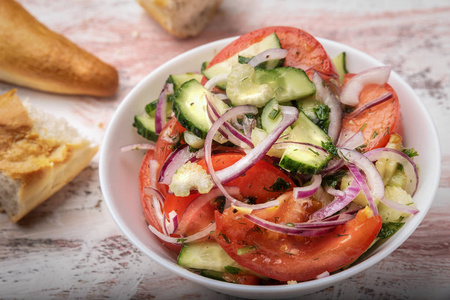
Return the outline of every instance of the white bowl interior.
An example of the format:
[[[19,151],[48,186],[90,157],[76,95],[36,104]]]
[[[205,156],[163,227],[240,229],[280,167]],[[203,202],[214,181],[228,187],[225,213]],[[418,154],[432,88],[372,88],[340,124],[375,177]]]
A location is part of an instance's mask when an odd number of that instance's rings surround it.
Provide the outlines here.
[[[208,44],[191,50],[169,61],[150,74],[130,92],[118,108],[112,119],[105,136],[101,151],[100,162],[100,183],[107,207],[118,226],[135,246],[155,261],[179,275],[211,289],[231,295],[250,298],[284,298],[297,296],[317,291],[358,273],[378,262],[397,248],[413,233],[425,216],[430,207],[438,185],[440,174],[440,150],[436,130],[426,109],[411,87],[402,80],[398,74],[392,72],[389,82],[394,88],[399,96],[404,125],[404,142],[406,146],[415,148],[421,155],[415,159],[419,166],[420,172],[419,187],[413,199],[421,212],[409,219],[397,234],[375,250],[366,259],[346,270],[322,279],[283,286],[246,286],[227,283],[199,276],[176,265],[176,257],[158,241],[148,229],[139,199],[138,186],[138,172],[144,153],[139,151],[121,153],[120,146],[146,141],[136,133],[132,125],[134,115],[140,114],[147,103],[157,98],[165,81],[170,74],[199,71],[202,62],[209,60],[234,37]],[[354,73],[373,66],[382,65],[377,60],[353,48],[329,40],[319,39],[332,57],[343,51],[347,53],[347,66],[349,71]]]

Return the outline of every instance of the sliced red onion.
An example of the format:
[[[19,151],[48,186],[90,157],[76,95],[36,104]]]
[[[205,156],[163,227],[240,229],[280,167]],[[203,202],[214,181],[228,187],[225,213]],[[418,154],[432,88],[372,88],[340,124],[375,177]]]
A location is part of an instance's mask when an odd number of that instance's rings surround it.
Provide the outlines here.
[[[374,215],[378,215],[378,211],[377,206],[373,197],[372,196],[370,191],[366,183],[366,181],[364,177],[356,166],[350,163],[348,166],[349,170],[353,176],[355,181],[356,181],[362,190],[365,195],[370,208],[371,208],[374,214]],[[384,194],[383,197],[384,199]]]
[[[325,168],[320,171],[320,175],[324,175],[335,172],[336,171],[343,167],[345,163],[344,162],[342,159],[333,159],[332,158]]]
[[[335,197],[341,197],[345,196],[345,192],[334,188],[327,185],[324,188],[327,193]]]
[[[293,190],[293,194],[295,199],[306,198],[308,198],[315,194],[320,186],[322,181],[322,177],[319,175],[313,175],[312,178],[311,184],[307,186],[299,187],[295,187]]]
[[[359,169],[363,171],[367,179],[367,183],[374,199],[382,200],[384,196],[384,186],[382,178],[375,166],[365,155],[360,153],[356,151],[343,148],[338,148],[338,152],[343,159],[348,163],[352,163],[358,167]]]
[[[210,235],[210,233],[216,229],[216,223],[212,223],[200,231],[192,235],[185,237],[174,237],[168,236],[158,231],[157,229],[150,225],[149,226],[150,231],[163,241],[174,244],[180,245],[184,243],[188,243],[199,240],[206,237]]]
[[[395,149],[387,148],[379,148],[368,151],[364,154],[372,163],[382,158],[388,159],[397,162],[403,166],[403,169],[407,177],[405,190],[409,195],[413,196],[417,188],[419,179],[417,167],[413,160],[409,156],[402,152]]]
[[[294,224],[286,225],[286,223],[274,223],[250,214],[246,214],[243,216],[253,223],[259,226],[267,229],[271,231],[277,232],[289,235],[304,236],[311,236],[309,237],[324,235],[334,230],[335,226],[328,226],[312,228],[300,228],[295,226]]]
[[[150,183],[150,187],[155,188],[157,188],[157,172],[159,168],[159,162],[156,160],[153,159],[149,161],[149,166],[148,164],[149,170],[149,175]]]
[[[233,205],[242,206],[248,206],[255,207],[241,202],[229,195],[222,184],[238,177],[250,168],[263,157],[286,128],[292,124],[298,117],[298,110],[294,107],[283,106],[281,109],[283,116],[281,121],[278,125],[267,137],[264,141],[252,149],[241,159],[231,166],[221,170],[216,173],[212,165],[212,159],[211,155],[213,139],[214,135],[223,124],[226,121],[236,115],[251,114],[256,114],[258,111],[256,107],[248,105],[242,105],[230,109],[215,122],[210,129],[205,140],[205,158],[208,171],[217,187],[221,190],[228,200],[230,200]],[[276,206],[278,202],[274,200],[272,205]]]
[[[271,48],[273,49],[268,49],[258,54],[251,59],[247,64],[254,68],[260,64],[267,61],[274,60],[283,59],[287,56],[288,50],[279,48]]]
[[[364,136],[362,131],[358,131],[355,133],[347,130],[341,132],[338,142],[338,143],[335,145],[339,147],[353,150],[362,145],[363,145],[364,141]]]
[[[157,201],[161,203],[161,206],[165,201],[165,199],[161,192],[157,189],[149,186],[150,187],[144,187],[144,194],[147,196],[152,196],[156,198]]]
[[[324,271],[324,272],[316,276],[316,280],[317,279],[325,278],[330,276],[330,273],[328,271]]]
[[[137,144],[132,144],[124,146],[123,146],[120,148],[121,152],[126,152],[136,150],[154,150],[155,148],[155,144],[144,143],[141,143]]]
[[[253,148],[254,146],[251,140],[234,127],[226,120],[219,129],[219,132],[228,140],[234,144],[242,148],[246,149]],[[220,118],[220,114],[214,106],[214,105],[206,94],[207,104],[208,105],[207,110],[208,116],[213,123]]]
[[[197,156],[197,153],[190,151],[189,147],[190,146],[186,144],[179,148],[175,151],[170,154],[166,160],[161,168],[159,176],[159,181],[160,183],[169,185],[171,182],[173,176],[178,169],[183,165]]]
[[[173,93],[173,84],[167,83],[166,83],[163,88],[159,96],[159,97],[155,112],[155,134],[159,134],[165,125],[166,123],[166,111],[168,99],[168,95]]]
[[[362,90],[366,85],[373,84],[377,84],[381,85],[386,84],[388,80],[391,72],[391,67],[387,66],[381,66],[368,69],[357,74],[353,77],[346,83],[342,89],[340,96],[340,101],[344,104],[351,106],[356,106],[359,102],[359,95]]]
[[[227,81],[228,73],[223,73],[225,74],[220,74],[213,77],[206,82],[204,86],[207,90],[211,90],[218,84]]]
[[[341,129],[342,117],[343,114],[341,104],[334,94],[330,90],[325,83],[320,75],[316,72],[313,73],[312,80],[316,87],[316,96],[317,100],[327,105],[330,109],[330,113],[329,117],[330,123],[328,129],[328,134],[334,143],[336,143]]]
[[[191,202],[186,208],[185,212],[180,218],[178,229],[179,232],[186,232],[187,228],[192,221],[192,218],[198,218],[198,214],[197,211],[204,207],[208,203],[217,198],[223,195],[222,191],[217,187],[212,189],[209,193],[200,195]],[[228,193],[234,197],[238,197],[240,195],[240,191],[238,187],[234,186],[224,186]],[[187,218],[188,215],[191,218]]]
[[[314,212],[310,217],[311,220],[322,220],[338,212],[343,209],[354,200],[361,190],[358,184],[354,180],[350,185],[350,186],[345,189],[343,196],[338,196],[329,204]]]
[[[400,203],[397,202],[384,197],[384,199],[379,201],[381,201],[381,202],[389,207],[402,212],[414,215],[418,213],[419,211],[417,208],[411,205],[407,205]]]
[[[372,107],[383,103],[389,100],[393,97],[393,94],[388,92],[387,92],[382,95],[366,103],[359,107],[349,114],[348,113],[347,117],[352,118],[354,118],[361,114],[363,112]]]
[[[171,211],[168,216],[168,218],[167,218],[165,213],[163,214],[164,218],[164,227],[163,225],[164,234],[169,235],[174,233],[178,226],[178,216],[176,212],[175,211]]]
[[[144,192],[146,196],[150,197],[152,204],[151,204],[154,208],[155,217],[158,222],[160,226],[161,230],[164,230],[165,224],[164,222],[165,218],[162,212],[162,208],[165,200],[164,197],[159,190],[153,187],[144,187]]]

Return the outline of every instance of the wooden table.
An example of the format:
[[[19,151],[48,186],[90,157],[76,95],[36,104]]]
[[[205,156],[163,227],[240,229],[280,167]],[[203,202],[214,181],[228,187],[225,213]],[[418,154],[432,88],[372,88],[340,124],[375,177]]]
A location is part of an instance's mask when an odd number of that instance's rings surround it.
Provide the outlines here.
[[[38,19],[53,30],[63,34],[82,47],[113,65],[119,70],[121,83],[118,93],[113,97],[105,99],[52,95],[19,87],[19,96],[44,110],[68,118],[82,132],[101,144],[108,123],[118,104],[141,79],[161,64],[187,50],[211,41],[241,34],[267,25],[285,25],[299,27],[317,36],[334,40],[361,50],[390,65],[410,84],[428,108],[437,127],[442,149],[442,173],[438,191],[430,211],[417,231],[397,250],[384,260],[368,270],[324,290],[301,298],[304,299],[450,299],[450,136],[448,132],[450,123],[450,4],[447,0],[349,1],[315,1],[225,0],[219,12],[205,31],[196,39],[180,40],[169,35],[152,20],[134,0],[75,0],[69,1],[33,0],[18,0]],[[4,213],[0,215],[0,298],[51,299],[142,299],[233,299],[228,296],[211,291],[172,274],[138,251],[124,236],[113,221],[104,203],[99,184],[97,155],[89,166],[74,180],[17,224],[11,224]],[[17,86],[0,83],[0,93]]]

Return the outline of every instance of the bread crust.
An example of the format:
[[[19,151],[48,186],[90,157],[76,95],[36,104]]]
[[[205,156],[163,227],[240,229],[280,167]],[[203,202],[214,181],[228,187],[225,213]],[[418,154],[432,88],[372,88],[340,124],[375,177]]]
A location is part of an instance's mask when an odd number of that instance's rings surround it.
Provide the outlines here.
[[[205,27],[213,17],[223,0],[142,0],[138,0],[139,4],[169,33],[180,38],[185,38],[197,36]]]
[[[49,92],[65,94],[79,94],[105,97],[113,95],[117,91],[119,80],[118,72],[114,67],[104,62],[75,44],[63,36],[47,28],[29,13],[18,3],[13,0],[1,0],[0,5],[0,80],[15,84]]]
[[[71,142],[66,142],[55,139],[47,139],[42,137],[30,126],[25,130],[27,123],[34,121],[29,119],[15,125],[0,123],[0,128],[5,136],[13,136],[13,140],[6,138],[7,143],[3,143],[0,148],[0,205],[7,213],[12,222],[17,222],[33,209],[42,203],[78,175],[89,163],[98,150],[98,146],[85,139],[78,139]],[[20,100],[16,94],[16,90],[11,90],[0,97],[0,120],[8,110],[3,109],[14,105],[19,113],[23,117],[24,109]]]

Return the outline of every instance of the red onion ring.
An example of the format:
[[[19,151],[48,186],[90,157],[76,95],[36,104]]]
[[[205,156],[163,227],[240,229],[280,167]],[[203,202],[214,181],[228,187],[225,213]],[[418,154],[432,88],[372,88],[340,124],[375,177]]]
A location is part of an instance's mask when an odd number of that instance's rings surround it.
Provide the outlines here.
[[[222,184],[236,178],[253,166],[258,161],[263,157],[286,128],[296,121],[298,114],[298,110],[294,107],[282,106],[281,110],[283,114],[283,118],[276,128],[271,132],[263,142],[247,152],[246,156],[245,156],[231,166],[221,170],[216,173],[212,165],[212,159],[211,155],[213,139],[214,135],[223,124],[226,121],[236,115],[251,114],[256,114],[258,111],[256,107],[248,105],[242,105],[230,109],[215,122],[213,124],[209,131],[205,140],[205,160],[208,171],[216,185],[233,205],[248,207],[255,209],[273,206],[279,204],[276,200],[259,205],[248,205],[237,200],[227,193]]]
[[[308,198],[315,194],[320,186],[322,181],[322,177],[319,175],[313,175],[312,178],[311,184],[307,186],[299,187],[295,187],[293,190],[293,194],[295,199],[306,198]]]
[[[389,207],[402,212],[414,215],[418,213],[419,211],[416,207],[408,205],[402,204],[384,197],[384,199],[380,200],[381,202]]]
[[[251,59],[249,60],[247,64],[254,68],[260,64],[264,62],[272,60],[283,59],[287,56],[288,50],[279,48],[271,48],[273,49],[268,49],[258,54]]]
[[[374,215],[378,215],[378,211],[377,206],[366,183],[365,179],[361,173],[356,166],[350,163],[349,165],[348,163],[348,168],[352,174],[354,178],[354,179],[360,187],[365,195],[370,208],[371,208],[374,214]],[[384,199],[384,194],[383,197]]]
[[[344,191],[344,195],[335,197],[333,201],[329,204],[314,212],[310,217],[311,220],[322,220],[336,213],[344,208],[354,200],[361,190],[358,184],[354,180]]]
[[[277,223],[271,222],[253,215],[246,214],[243,216],[253,223],[268,230],[285,234],[289,235],[304,236],[311,236],[309,237],[324,235],[334,230],[335,226],[327,226],[312,228],[301,228],[294,226],[296,225],[291,226],[281,223]]]
[[[228,74],[226,73],[222,74],[220,74],[213,77],[206,82],[204,86],[207,90],[211,91],[217,84],[227,81]]]
[[[372,197],[379,200],[383,199],[384,195],[384,185],[380,174],[373,163],[363,154],[356,151],[343,148],[338,148],[338,152],[343,159],[348,163],[352,163],[361,170],[363,171],[366,176],[367,180],[367,184],[372,194]]]
[[[217,228],[215,223],[212,223],[200,231],[190,236],[184,237],[174,237],[168,236],[158,231],[157,229],[150,225],[148,226],[151,232],[159,238],[164,241],[170,243],[180,245],[184,243],[189,243],[201,239],[210,235],[211,231],[213,231]]]
[[[254,145],[250,139],[235,128],[226,120],[219,129],[219,132],[228,140],[234,144],[240,147],[245,149],[254,148]],[[214,123],[219,117],[220,119],[220,114],[214,106],[210,99],[209,99],[208,95],[205,95],[207,100],[207,111],[209,119]]]
[[[140,143],[136,144],[132,144],[124,146],[123,145],[120,149],[121,152],[126,152],[136,150],[154,150],[155,148],[155,144],[143,143]]]
[[[218,197],[224,195],[217,187],[212,189],[208,194],[202,194],[193,200],[186,208],[184,214],[180,218],[178,229],[179,232],[186,232],[186,229],[191,222],[193,218],[197,218],[199,213],[194,213],[205,205]],[[236,197],[240,195],[240,191],[238,187],[234,186],[226,186],[224,187],[230,195],[236,196]],[[191,216],[191,218],[186,218],[186,216]]]
[[[164,234],[169,235],[173,233],[174,233],[178,226],[178,216],[176,212],[175,211],[171,211],[168,216],[168,219],[165,213],[163,214],[164,218],[163,217],[164,222],[163,231],[164,229]]]
[[[166,83],[163,88],[159,96],[159,97],[155,112],[155,133],[158,134],[160,133],[166,123],[166,112],[168,96],[169,94],[173,93],[173,84],[167,83]]]
[[[175,151],[170,153],[166,160],[161,168],[159,175],[159,183],[170,185],[173,176],[178,169],[184,164],[193,159],[197,157],[197,152],[191,152],[188,144],[182,146]]]
[[[355,133],[347,130],[345,132],[343,131],[342,130],[338,141],[336,145],[337,146],[343,148],[350,149],[352,150],[364,144],[364,136],[362,132],[363,131],[358,131]]]
[[[364,154],[372,163],[382,158],[384,158],[395,161],[402,165],[405,173],[407,177],[405,190],[409,195],[414,196],[416,189],[417,191],[418,183],[419,179],[417,166],[414,162],[409,156],[402,152],[395,149],[387,148],[379,148],[368,151]]]
[[[347,117],[352,118],[354,118],[361,114],[363,112],[372,107],[383,103],[389,100],[393,97],[393,94],[388,92],[387,92],[382,95],[364,104],[358,108],[354,110],[354,111],[347,115]]]
[[[357,74],[348,81],[344,86],[341,91],[340,97],[340,101],[344,104],[351,106],[356,106],[359,102],[359,95],[362,90],[366,85],[371,84],[377,84],[381,85],[386,84],[388,80],[391,72],[391,67],[387,66],[381,66],[367,69]]]
[[[325,168],[321,170],[319,174],[324,175],[331,173],[332,173],[343,167],[345,163],[344,162],[342,159],[332,159]]]
[[[327,105],[330,109],[330,113],[329,117],[330,123],[328,129],[328,134],[334,143],[337,141],[341,129],[342,117],[343,114],[341,104],[334,94],[330,90],[326,85],[321,76],[316,72],[313,73],[312,80],[316,87],[316,96],[317,100]]]

